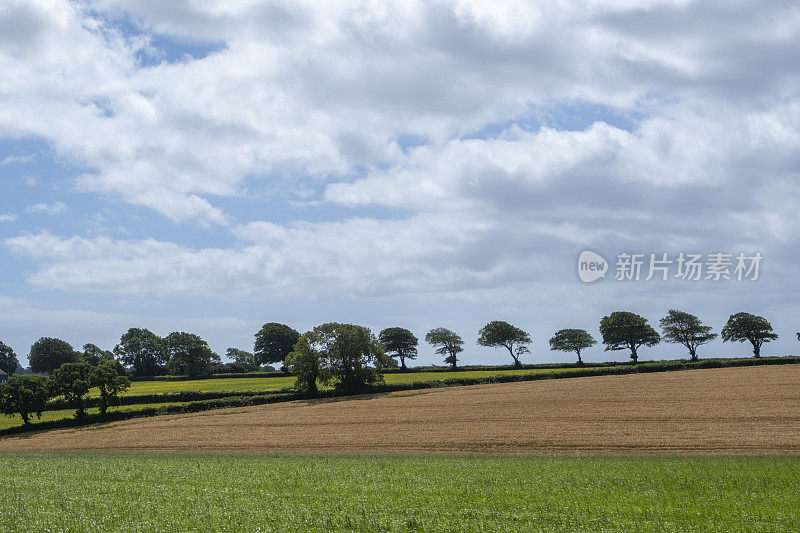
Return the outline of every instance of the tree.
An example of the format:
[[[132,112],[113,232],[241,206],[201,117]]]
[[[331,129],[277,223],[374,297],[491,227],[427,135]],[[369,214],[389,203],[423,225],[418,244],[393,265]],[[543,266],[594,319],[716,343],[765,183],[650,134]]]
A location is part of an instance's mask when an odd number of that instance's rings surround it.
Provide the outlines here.
[[[260,330],[255,335],[254,353],[258,364],[284,363],[287,355],[292,351],[294,344],[298,341],[300,334],[292,328],[286,325],[272,322],[264,324]]]
[[[605,351],[630,349],[630,357],[634,364],[638,361],[637,349],[642,346],[656,346],[660,341],[660,336],[648,323],[647,319],[631,312],[618,311],[602,318],[599,328],[603,338],[603,342],[606,346]]]
[[[75,418],[82,418],[85,414],[85,402],[84,397],[92,387],[94,383],[94,368],[88,363],[83,361],[81,362],[69,362],[62,365],[51,374],[52,391],[55,396],[63,395],[66,401],[71,404],[76,408]]]
[[[254,354],[240,349],[231,347],[227,349],[226,356],[227,358],[232,360],[246,371],[253,371],[258,369],[259,365]]]
[[[597,344],[597,342],[592,335],[585,330],[581,329],[561,329],[555,333],[553,337],[549,340],[550,348],[552,350],[568,352],[576,352],[578,359],[578,365],[583,364],[581,357],[581,351]]]
[[[336,390],[345,394],[351,394],[360,392],[383,380],[381,369],[387,364],[383,346],[367,327],[350,324],[327,323],[316,327],[302,336],[288,360],[293,368],[298,368],[306,374],[299,386],[310,393],[315,365],[318,365],[317,377],[323,384],[333,382]]]
[[[93,366],[96,366],[105,361],[116,361],[115,357],[112,351],[104,350],[93,344],[88,343],[83,346],[83,353],[78,353],[77,358],[78,361],[82,360]]]
[[[750,341],[753,347],[753,353],[755,358],[759,358],[761,349],[764,342],[769,342],[778,338],[778,335],[774,333],[771,325],[765,318],[747,313],[741,312],[730,316],[728,321],[722,331],[722,337],[724,342],[733,341],[743,342]]]
[[[663,337],[666,342],[683,344],[689,350],[691,361],[697,361],[698,357],[696,352],[698,347],[715,339],[718,335],[711,332],[711,326],[703,325],[697,316],[685,312],[674,310],[670,310],[667,316],[661,319],[660,323],[663,333]]]
[[[457,354],[463,351],[463,341],[461,337],[452,331],[442,327],[431,329],[426,335],[426,342],[436,347],[436,353],[445,357],[445,362],[451,364],[454,370],[457,366]]]
[[[19,365],[19,363],[15,353],[12,348],[6,345],[2,342],[0,342],[0,369],[9,376],[13,375]]]
[[[38,373],[50,373],[61,366],[62,364],[75,361],[76,354],[71,345],[65,341],[55,338],[43,337],[36,341],[31,347],[29,355],[29,363],[32,371]]]
[[[156,375],[163,372],[163,367],[167,359],[166,344],[164,340],[146,328],[130,328],[121,338],[120,342],[114,349],[114,353],[122,363],[133,368],[134,373],[141,376]]]
[[[191,378],[196,378],[210,375],[212,363],[218,362],[219,358],[202,338],[194,334],[182,332],[173,332],[166,337],[166,341],[168,357],[167,367],[169,372],[174,375],[186,375]]]
[[[47,403],[51,396],[50,380],[46,376],[36,375],[11,376],[6,383],[0,385],[0,410],[4,414],[10,416],[20,414],[24,425],[29,425],[32,413],[40,418],[47,407]]]
[[[528,333],[504,321],[492,321],[485,325],[479,332],[478,344],[487,347],[503,347],[507,349],[514,361],[514,365],[518,367],[521,366],[520,357],[525,354],[530,353],[529,346],[532,341]]]
[[[417,358],[417,353],[418,339],[412,332],[407,329],[399,327],[393,327],[384,329],[380,332],[379,337],[380,342],[384,345],[387,355],[400,358],[401,368],[406,369],[406,359],[412,360]]]
[[[288,354],[285,360],[285,366],[296,376],[295,389],[302,393],[310,395],[316,395],[318,391],[317,382],[322,373],[322,356],[320,352],[312,346],[311,340],[312,334],[309,332],[301,336],[295,345],[293,351]]]
[[[117,403],[119,392],[129,389],[131,383],[127,376],[120,374],[117,366],[116,361],[104,361],[93,368],[92,385],[99,389],[100,395],[99,409],[101,414],[106,414],[108,407]]]

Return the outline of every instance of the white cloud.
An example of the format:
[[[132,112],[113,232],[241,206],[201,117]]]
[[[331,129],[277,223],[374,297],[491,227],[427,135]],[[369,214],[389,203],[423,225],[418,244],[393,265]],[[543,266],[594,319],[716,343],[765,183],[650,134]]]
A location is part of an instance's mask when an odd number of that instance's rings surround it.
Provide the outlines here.
[[[37,214],[56,215],[64,213],[68,208],[67,204],[61,201],[57,201],[52,203],[38,203],[28,207],[26,210],[28,213]]]
[[[11,164],[16,164],[27,163],[32,162],[35,158],[35,154],[30,154],[26,155],[11,155],[3,157],[0,161],[0,166],[3,166]]]
[[[0,222],[12,222],[16,220],[17,219],[17,215],[12,213],[8,213],[4,214],[0,214]]]

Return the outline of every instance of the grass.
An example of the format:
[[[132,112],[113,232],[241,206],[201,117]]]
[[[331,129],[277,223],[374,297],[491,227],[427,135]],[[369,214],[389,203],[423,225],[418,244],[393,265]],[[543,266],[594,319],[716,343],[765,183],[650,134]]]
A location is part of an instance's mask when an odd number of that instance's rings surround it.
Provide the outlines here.
[[[294,386],[295,376],[280,376],[282,377],[252,378],[225,378],[173,381],[136,381],[132,383],[131,388],[121,395],[159,394],[186,391],[219,392],[229,392],[234,393],[246,391],[274,391]],[[504,375],[525,374],[539,374],[568,371],[568,369],[539,369],[487,370],[448,372],[434,372],[396,373],[384,374],[386,384],[401,384],[414,382],[435,381],[456,378],[475,378]],[[88,395],[99,396],[98,392],[94,390]]]
[[[30,419],[32,423],[53,421],[68,418],[73,418],[75,413],[75,409],[60,410],[46,411],[42,413],[41,420],[34,415]],[[188,402],[166,402],[164,403],[138,404],[110,407],[108,412],[121,411],[134,411],[146,408],[155,408],[170,405],[180,405]],[[22,425],[22,420],[19,414],[12,416],[0,416],[0,430]],[[99,413],[99,408],[90,408],[85,411],[89,414],[95,414]]]
[[[4,504],[0,510],[0,529],[7,531],[177,531],[659,531],[799,531],[800,522],[800,458],[710,458],[408,457],[303,457],[212,455],[127,455],[99,454],[0,454],[0,491]]]

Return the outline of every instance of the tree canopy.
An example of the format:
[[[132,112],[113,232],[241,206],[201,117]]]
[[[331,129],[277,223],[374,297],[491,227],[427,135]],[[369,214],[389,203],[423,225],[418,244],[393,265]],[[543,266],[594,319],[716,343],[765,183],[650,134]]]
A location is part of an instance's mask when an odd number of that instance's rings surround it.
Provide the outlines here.
[[[754,357],[760,357],[761,349],[763,343],[778,339],[778,335],[774,333],[771,324],[763,317],[743,312],[731,315],[722,331],[722,337],[724,342],[741,342],[748,341],[752,343]]]
[[[112,361],[103,361],[94,367],[92,377],[92,386],[99,388],[100,396],[99,409],[101,414],[105,414],[109,406],[115,404],[117,401],[119,393],[129,388],[131,384],[130,379],[125,375],[120,374],[118,366]]]
[[[482,346],[491,347],[503,347],[507,349],[513,360],[515,366],[521,366],[520,357],[525,354],[530,353],[529,345],[532,342],[529,334],[521,329],[506,322],[502,321],[492,321],[485,325],[479,332],[479,337],[477,343]]]
[[[292,350],[294,345],[298,340],[300,336],[299,332],[284,324],[271,322],[263,325],[261,329],[255,334],[254,354],[258,363],[263,364],[284,363],[287,356]]]
[[[257,370],[260,366],[255,355],[252,353],[237,348],[229,347],[226,352],[226,357],[232,360],[243,369],[248,372]]]
[[[89,363],[82,361],[65,363],[52,372],[50,379],[54,395],[63,395],[65,399],[68,403],[73,404],[76,409],[76,418],[82,418],[85,414],[85,404],[84,397],[94,385],[94,369]]]
[[[448,329],[442,327],[438,327],[431,330],[427,333],[425,338],[427,342],[435,347],[436,353],[445,357],[445,362],[451,365],[453,369],[457,368],[457,355],[463,351],[463,340],[458,334]]]
[[[51,373],[63,364],[75,361],[77,356],[71,345],[65,341],[56,338],[42,337],[34,343],[31,347],[29,355],[29,363],[32,371],[38,373]]]
[[[19,363],[15,353],[12,348],[6,345],[2,342],[0,342],[0,370],[11,376],[13,375],[19,365]]]
[[[24,425],[28,425],[30,421],[30,416],[34,414],[40,419],[47,407],[47,403],[51,396],[50,380],[45,376],[38,375],[11,376],[6,383],[0,384],[0,410],[4,414],[9,415],[20,414]]]
[[[316,327],[311,331],[303,334],[296,344],[297,349],[290,353],[288,361],[293,369],[303,373],[302,380],[299,375],[297,387],[313,393],[317,385],[313,373],[323,384],[333,382],[335,389],[346,394],[357,393],[383,380],[381,369],[386,365],[384,347],[371,332],[368,328],[351,324],[327,323]]]
[[[401,368],[406,369],[406,359],[412,360],[417,358],[417,352],[418,341],[417,337],[409,330],[401,327],[391,327],[385,329],[380,332],[379,337],[380,342],[384,345],[387,355],[391,357],[396,357],[400,359],[400,364]]]
[[[114,349],[114,353],[122,363],[133,368],[134,374],[142,376],[155,375],[160,374],[167,359],[166,341],[146,328],[130,328],[121,338],[120,342]]]
[[[697,316],[685,312],[674,310],[670,310],[666,316],[659,321],[663,332],[663,338],[666,342],[683,344],[689,351],[691,360],[695,361],[698,360],[697,351],[698,347],[715,339],[718,335],[711,332],[711,327],[703,324]]]
[[[603,338],[603,342],[606,346],[605,351],[630,349],[630,359],[635,363],[638,361],[638,348],[642,346],[656,346],[660,341],[660,336],[648,323],[647,319],[634,313],[622,311],[617,311],[601,319],[600,326],[600,331]]]
[[[597,342],[592,335],[585,330],[581,329],[561,329],[555,333],[553,337],[549,340],[550,348],[552,350],[568,352],[576,352],[578,359],[578,364],[582,364],[581,353],[583,350],[591,347],[597,344]]]
[[[212,351],[206,341],[195,334],[183,332],[173,332],[165,338],[168,356],[167,369],[172,375],[185,375],[191,378],[205,377],[211,374],[211,365],[220,361],[219,356]]]

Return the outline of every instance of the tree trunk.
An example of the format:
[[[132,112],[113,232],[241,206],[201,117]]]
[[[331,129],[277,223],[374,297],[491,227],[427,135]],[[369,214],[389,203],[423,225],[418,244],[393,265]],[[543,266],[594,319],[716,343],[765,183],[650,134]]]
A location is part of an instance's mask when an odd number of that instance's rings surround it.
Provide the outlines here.
[[[754,349],[753,348],[754,357],[756,358],[760,358],[760,345],[753,343]]]
[[[631,353],[630,357],[635,365],[638,361],[637,349],[634,345],[629,348],[631,349]]]
[[[400,355],[401,364],[401,368],[404,370],[407,369],[405,362],[405,357],[402,355]]]
[[[576,353],[577,353],[578,361],[578,365],[582,365],[583,363],[583,362],[581,358],[581,354],[580,350],[577,350]]]
[[[690,351],[690,357],[691,361],[697,361],[698,359],[698,358],[696,354],[696,350],[695,349],[690,347],[689,349]]]
[[[30,424],[29,419],[29,414],[27,413],[21,413],[21,417],[23,421],[23,425],[28,425]]]

